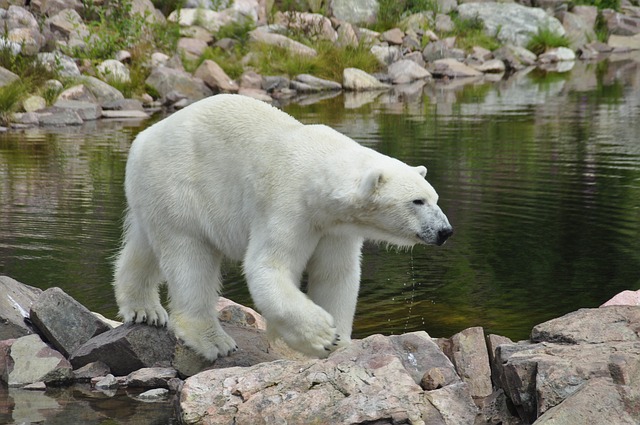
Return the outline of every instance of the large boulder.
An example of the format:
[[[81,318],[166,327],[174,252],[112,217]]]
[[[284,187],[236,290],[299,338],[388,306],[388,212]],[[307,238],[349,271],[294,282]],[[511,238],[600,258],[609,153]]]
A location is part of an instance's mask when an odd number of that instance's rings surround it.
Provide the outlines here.
[[[389,85],[381,82],[373,76],[360,69],[354,68],[345,68],[343,71],[343,83],[342,85],[345,90],[359,91],[378,90],[384,90],[390,88]]]
[[[1,356],[3,351],[6,355],[0,361],[9,367],[0,371],[0,379],[5,381],[11,387],[19,387],[38,382],[44,382],[48,384],[57,385],[68,383],[73,379],[71,364],[58,352],[52,349],[41,340],[40,336],[34,334],[5,342],[0,351]]]
[[[37,298],[42,292],[40,289],[23,284],[7,276],[0,276],[0,341],[13,338],[17,338],[34,333],[33,328],[24,321],[29,318],[29,313],[31,306]]]
[[[426,333],[417,332],[398,336],[387,337],[376,335],[354,342],[325,360],[295,361],[282,360],[243,368],[214,369],[202,372],[186,380],[180,395],[180,416],[184,423],[404,423],[452,424],[473,423],[478,412],[468,392],[467,385],[457,377],[451,363]],[[440,387],[426,390],[419,385],[426,374],[435,374],[437,371],[452,378]]]
[[[565,31],[559,20],[548,15],[543,9],[528,7],[513,3],[479,2],[481,3],[465,3],[458,6],[459,17],[463,19],[479,19],[483,24],[487,33],[492,36],[496,36],[502,43],[509,43],[519,46],[526,46],[532,36],[537,33],[540,29],[545,28],[559,35],[564,35]]]
[[[331,0],[331,8],[333,16],[339,20],[357,24],[364,23],[371,24],[376,22],[376,19],[379,8],[379,4],[378,0]]]
[[[175,91],[185,96],[192,101],[199,100],[212,95],[213,93],[200,78],[194,77],[186,72],[166,67],[158,67],[153,69],[145,83],[155,89],[162,98],[165,98],[170,92]]]
[[[30,316],[34,324],[50,343],[59,351],[67,357],[78,348],[93,337],[111,329],[92,314],[89,310],[59,288],[55,287],[46,290],[38,297],[31,307]]]
[[[194,76],[203,80],[205,84],[215,92],[220,92],[237,93],[239,89],[238,84],[226,74],[224,70],[214,61],[210,60],[204,60],[194,73]]]
[[[287,37],[283,35],[269,32],[260,28],[258,28],[249,33],[250,42],[261,43],[284,48],[292,54],[313,57],[317,56],[317,51],[314,49],[301,43]]]

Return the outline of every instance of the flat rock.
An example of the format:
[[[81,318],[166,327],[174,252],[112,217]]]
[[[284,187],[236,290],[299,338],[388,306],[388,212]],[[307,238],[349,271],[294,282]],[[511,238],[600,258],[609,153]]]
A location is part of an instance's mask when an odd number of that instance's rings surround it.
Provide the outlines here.
[[[334,91],[341,90],[342,88],[341,84],[333,81],[323,79],[307,74],[300,74],[295,77],[291,82],[292,88],[293,88],[299,91]]]
[[[102,116],[102,108],[96,103],[74,100],[67,100],[61,99],[56,102],[54,106],[61,109],[69,109],[75,111],[80,117],[84,121],[96,120]]]
[[[40,289],[27,285],[21,283],[7,276],[0,276],[0,341],[7,339],[17,338],[34,333],[33,328],[24,321],[29,317],[29,311],[33,303],[42,292]]]
[[[96,361],[88,364],[84,366],[73,371],[74,380],[80,382],[87,382],[92,380],[93,378],[106,376],[111,373],[110,369],[105,363],[100,361]]]
[[[430,69],[431,73],[436,77],[460,78],[481,76],[482,72],[478,71],[467,65],[455,59],[447,58],[434,61]]]
[[[353,343],[324,360],[297,361],[283,360],[260,364],[247,368],[229,368],[204,371],[186,380],[180,395],[180,418],[185,423],[403,423],[451,424],[456,423],[473,423],[477,411],[470,396],[465,395],[465,384],[458,380],[451,385],[427,393],[418,385],[426,370],[436,367],[454,368],[425,332],[418,332],[394,337],[375,335]],[[446,402],[454,392],[457,398],[456,402]]]
[[[14,81],[18,80],[20,77],[16,74],[6,69],[7,68],[0,67],[0,87],[3,87],[9,84]]]
[[[632,36],[617,35],[613,34],[609,36],[607,43],[611,47],[617,49],[621,49],[640,50],[640,34],[636,34]]]
[[[125,383],[128,387],[143,388],[169,388],[169,381],[173,378],[177,377],[177,371],[172,368],[164,368],[157,367],[153,368],[143,368],[130,373],[125,379]]]
[[[95,77],[89,76],[83,76],[82,81],[96,98],[100,104],[124,99],[123,95],[120,91],[101,80]]]
[[[377,0],[333,0],[331,3],[332,15],[339,20],[348,22],[353,24],[368,23],[370,24],[375,23],[379,7],[379,4]]]
[[[113,119],[146,119],[150,117],[148,113],[138,110],[102,110],[102,118]]]
[[[34,334],[15,339],[10,346],[10,358],[13,364],[7,374],[7,384],[11,387],[19,387],[37,382],[44,382],[48,384],[58,385],[70,382],[73,376],[71,364],[58,352],[52,349],[41,340],[40,336]]]
[[[270,33],[263,30],[257,29],[249,32],[250,41],[260,43],[271,45],[283,48],[294,54],[313,57],[317,55],[317,51],[314,49],[292,39],[280,34]]]
[[[616,305],[627,305],[636,306],[640,305],[640,290],[636,291],[626,290],[617,294],[609,300],[601,305],[601,307]]]
[[[343,86],[345,90],[361,91],[376,90],[384,90],[390,88],[389,84],[382,83],[373,76],[357,68],[345,68],[343,71]]]
[[[143,102],[137,99],[123,99],[104,103],[102,106],[103,109],[108,110],[133,110],[144,111]]]
[[[67,357],[78,348],[93,337],[111,329],[92,314],[89,310],[59,288],[55,287],[46,290],[38,297],[31,307],[30,316],[34,324],[50,343],[59,351]]]
[[[84,122],[83,121],[79,114],[72,109],[60,108],[53,106],[37,112],[38,119],[41,126],[57,126],[80,125]]]

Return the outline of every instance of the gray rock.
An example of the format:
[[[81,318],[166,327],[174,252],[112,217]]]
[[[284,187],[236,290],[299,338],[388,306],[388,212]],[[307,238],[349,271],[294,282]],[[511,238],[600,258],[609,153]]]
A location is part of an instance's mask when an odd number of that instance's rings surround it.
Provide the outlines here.
[[[640,50],[640,33],[632,36],[614,35],[610,35],[608,40],[608,44],[611,48],[615,49],[619,49]]]
[[[449,15],[440,13],[436,15],[435,30],[440,33],[448,33],[454,31],[455,25],[452,19]]]
[[[124,99],[123,95],[120,91],[101,80],[95,77],[89,76],[83,76],[82,80],[88,89],[96,98],[100,104]]]
[[[434,61],[430,68],[432,75],[436,77],[460,78],[473,77],[477,77],[482,75],[481,72],[474,69],[455,59],[446,58]]]
[[[29,335],[17,339],[12,342],[10,346],[10,360],[13,364],[13,368],[7,372],[6,383],[11,387],[18,387],[37,382],[44,382],[48,384],[57,385],[68,383],[72,380],[73,375],[71,366],[67,360],[58,352],[52,349],[40,339],[39,335]]]
[[[562,23],[566,32],[566,36],[570,43],[570,45],[573,50],[577,50],[592,40],[596,40],[597,38],[596,34],[593,28],[593,25],[589,26],[581,16],[570,12],[564,12],[562,19]]]
[[[374,77],[366,72],[356,68],[345,68],[343,71],[343,86],[345,90],[361,91],[376,90],[384,90],[391,87],[387,84],[382,83]]]
[[[34,301],[42,292],[40,289],[23,284],[7,276],[0,275],[0,341],[12,338],[17,338],[34,333],[33,328],[25,323],[25,319],[29,317],[29,311]]]
[[[404,59],[394,63],[389,66],[387,71],[391,80],[395,84],[407,84],[416,80],[427,79],[431,77],[431,75],[427,70],[413,61]]]
[[[400,59],[402,56],[401,47],[397,46],[378,45],[373,45],[370,49],[371,52],[376,58],[380,64],[386,66]]]
[[[183,37],[178,40],[177,50],[180,54],[185,56],[186,59],[191,60],[197,60],[203,54],[207,47],[207,42],[203,40],[195,38]]]
[[[177,371],[172,368],[143,368],[130,373],[126,378],[125,383],[128,387],[143,388],[169,388],[169,381],[173,378],[177,377]]]
[[[568,397],[560,404],[550,409],[535,421],[535,425],[554,425],[593,424],[603,424],[630,425],[640,423],[640,413],[637,408],[640,404],[640,392],[637,386],[633,387],[614,384],[606,378],[595,378],[588,381],[574,393]]]
[[[41,15],[48,16],[53,16],[63,10],[68,9],[73,9],[78,12],[81,12],[84,8],[83,3],[79,0],[32,0],[31,5],[35,10],[39,11]]]
[[[39,61],[49,68],[49,69],[57,71],[59,76],[64,77],[79,77],[81,74],[77,65],[73,59],[58,52],[48,52],[44,53],[38,53],[37,57]]]
[[[102,116],[102,109],[99,105],[95,103],[75,100],[58,100],[54,106],[58,108],[65,109],[69,109],[75,111],[80,117],[84,121],[96,120]]]
[[[117,388],[119,385],[118,380],[111,374],[109,374],[104,377],[100,379],[95,383],[94,387],[97,389],[104,390],[108,390]]]
[[[494,51],[493,54],[495,58],[504,62],[507,69],[510,70],[521,70],[527,67],[532,66],[536,63],[537,57],[536,55],[525,48],[511,45],[505,45]]]
[[[34,112],[26,112],[24,113],[14,113],[11,120],[13,124],[19,124],[31,126],[35,126],[39,125],[39,121],[38,114]]]
[[[159,67],[153,69],[146,81],[146,83],[154,89],[164,98],[170,91],[177,91],[192,101],[199,100],[213,94],[201,79],[193,77],[189,74],[183,71],[178,70],[165,67]]]
[[[248,70],[241,75],[239,84],[241,88],[246,89],[263,89],[263,77],[259,74],[252,70]]]
[[[16,74],[6,69],[7,68],[0,67],[0,87],[3,87],[17,80],[19,80],[20,77]]]
[[[472,423],[475,415],[473,402],[469,396],[464,394],[464,384],[457,380],[455,384],[427,393],[418,384],[427,369],[443,367],[453,371],[453,367],[425,332],[419,332],[393,337],[375,335],[359,341],[354,341],[350,346],[336,352],[326,360],[296,361],[283,360],[255,365],[249,368],[232,368],[208,370],[186,379],[180,395],[180,419],[185,423],[198,423],[205,413],[212,423],[345,423],[409,423],[454,424],[453,420],[465,418],[462,423]],[[446,398],[454,392],[459,400],[447,402]]]
[[[422,52],[423,58],[426,62],[433,62],[440,59],[451,58],[464,58],[464,52],[460,51],[454,48],[453,44],[451,39],[440,40],[431,42],[426,45]]]
[[[65,9],[46,19],[45,22],[49,27],[52,32],[61,34],[64,40],[77,39],[82,39],[89,36],[89,32],[81,17],[75,9]]]
[[[50,343],[59,351],[67,357],[79,347],[93,337],[111,329],[94,316],[89,310],[59,288],[55,287],[46,290],[38,297],[31,307],[30,316],[34,324]]]
[[[107,102],[102,105],[102,108],[106,110],[133,110],[144,111],[143,104],[140,100],[136,99],[124,99],[116,101]]]
[[[165,399],[169,394],[169,390],[164,388],[156,388],[158,389],[153,389],[143,392],[136,397],[141,400],[149,401]]]
[[[493,393],[491,378],[491,371],[486,343],[483,329],[480,327],[474,327],[463,330],[451,337],[451,354],[454,365],[458,374],[468,386],[469,392],[473,398],[478,398],[487,397]]]
[[[458,5],[458,12],[461,19],[479,19],[483,22],[486,32],[490,35],[495,36],[503,43],[509,43],[519,46],[525,46],[534,34],[541,28],[546,28],[559,35],[564,35],[565,31],[561,23],[555,18],[548,15],[543,9],[527,7],[516,3],[506,3],[485,2],[481,3],[466,3]]]
[[[496,59],[485,61],[481,63],[468,63],[468,65],[474,69],[483,73],[501,73],[505,72],[506,68],[505,64],[502,60]]]
[[[0,24],[7,39],[19,44],[21,52],[28,55],[35,55],[43,47],[45,40],[44,36],[41,34],[39,25],[37,20],[31,12],[21,6],[13,5],[9,5],[5,12],[0,18]]]
[[[341,84],[333,81],[323,79],[307,74],[300,74],[295,77],[293,81],[291,81],[292,88],[293,88],[299,91],[330,91],[341,90],[342,88]],[[295,85],[300,82],[302,86],[298,85]]]
[[[227,13],[219,12],[208,9],[196,8],[182,8],[179,10],[173,11],[166,19],[173,22],[178,22],[181,26],[186,27],[196,25],[200,25],[212,33],[216,33],[222,26],[233,22],[233,17]]]
[[[265,76],[264,78],[260,77],[261,88],[269,93],[276,92],[284,90],[289,89],[291,83],[289,79],[285,77],[281,76]]]
[[[102,377],[107,375],[111,373],[110,368],[104,363],[100,361],[96,361],[88,364],[78,369],[73,371],[74,380],[78,382],[87,382],[97,377]]]
[[[326,40],[334,43],[338,38],[338,33],[334,30],[330,19],[318,13],[311,13],[292,11],[278,12],[275,15],[275,24],[283,26],[290,30],[300,31],[314,39]]]
[[[604,9],[601,13],[603,18],[606,22],[607,28],[610,34],[624,36],[631,36],[640,33],[640,17],[629,16],[611,9]]]
[[[46,101],[42,96],[32,95],[23,100],[22,105],[23,109],[27,112],[34,112],[46,108]]]
[[[126,83],[131,82],[130,73],[127,67],[121,62],[117,60],[113,59],[109,59],[104,61],[97,65],[97,69],[98,73],[101,77],[107,81],[114,82],[121,82]]]
[[[379,7],[379,4],[377,0],[331,0],[331,8],[333,16],[339,20],[355,24],[366,23],[370,24],[375,23]]]
[[[572,50],[565,47],[560,47],[558,48],[553,48],[548,50],[542,54],[538,56],[539,63],[543,64],[547,63],[568,62],[576,60],[576,55]]]
[[[215,61],[206,59],[196,70],[194,76],[203,80],[207,86],[216,92],[220,92],[237,93],[239,89],[239,85],[224,72],[224,71]]]
[[[253,98],[259,100],[263,101],[270,104],[273,100],[269,94],[264,90],[260,88],[247,88],[241,87],[238,94]]]
[[[393,28],[382,33],[381,36],[382,41],[389,43],[391,45],[402,45],[405,34],[403,31],[398,28]]]
[[[165,328],[137,324],[135,325],[123,325],[103,333],[91,339],[81,346],[71,355],[70,360],[75,369],[96,361],[101,361],[107,365],[115,375],[125,375],[144,367],[152,367],[162,363],[169,365],[173,354],[175,343],[175,337]]]
[[[70,100],[84,102],[94,104],[98,104],[98,100],[95,95],[91,92],[87,86],[83,84],[79,84],[68,88],[62,91],[58,96],[58,101]]]
[[[571,12],[576,15],[580,17],[585,24],[586,28],[590,29],[594,29],[596,22],[598,14],[598,9],[596,6],[580,5],[576,5],[572,8]]]
[[[275,34],[260,30],[254,30],[249,33],[250,41],[257,43],[262,43],[283,48],[287,50],[291,53],[303,56],[308,56],[312,57],[317,56],[317,51],[314,49],[292,39],[280,34]]]
[[[41,111],[37,112],[39,123],[42,126],[56,126],[81,125],[83,122],[82,118],[74,110],[59,108],[54,106],[45,109]]]
[[[356,31],[351,23],[343,22],[337,29],[337,45],[340,47],[357,47],[359,43],[358,38]]]
[[[136,109],[134,110],[102,110],[102,118],[109,119],[146,119],[150,117],[148,113]]]

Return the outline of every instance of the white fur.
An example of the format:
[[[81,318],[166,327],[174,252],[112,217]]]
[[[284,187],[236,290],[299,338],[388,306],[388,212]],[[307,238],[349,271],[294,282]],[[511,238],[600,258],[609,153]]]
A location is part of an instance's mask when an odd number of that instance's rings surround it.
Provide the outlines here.
[[[125,186],[128,203],[123,247],[117,260],[114,287],[123,320],[163,325],[168,322],[178,337],[210,360],[233,351],[237,346],[219,325],[215,308],[220,287],[220,265],[224,257],[243,262],[249,289],[256,306],[266,318],[271,332],[285,340],[292,348],[314,356],[326,356],[331,349],[349,343],[360,280],[360,251],[365,238],[406,246],[422,243],[443,243],[440,233],[450,234],[451,226],[437,205],[437,193],[424,179],[426,168],[412,167],[362,146],[324,125],[303,125],[285,113],[262,102],[236,95],[218,95],[199,101],[141,132],[133,143],[127,164]],[[161,305],[157,285],[165,279],[168,285],[170,318]],[[299,290],[301,276],[306,269],[309,280],[308,295]]]

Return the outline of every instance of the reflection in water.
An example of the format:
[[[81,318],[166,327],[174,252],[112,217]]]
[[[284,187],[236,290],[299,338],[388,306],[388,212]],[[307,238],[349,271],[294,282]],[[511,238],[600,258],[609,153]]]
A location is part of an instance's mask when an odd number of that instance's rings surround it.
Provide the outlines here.
[[[522,340],[534,324],[581,307],[597,306],[620,290],[640,288],[640,87],[638,62],[621,61],[595,65],[577,64],[570,74],[543,75],[536,71],[526,72],[504,81],[467,84],[430,84],[379,94],[373,103],[346,93],[309,106],[291,105],[284,109],[305,122],[326,123],[366,145],[413,164],[425,164],[429,170],[428,178],[440,194],[440,203],[456,229],[456,235],[442,248],[420,246],[402,253],[382,246],[367,245],[364,253],[362,287],[355,327],[356,336],[426,329],[432,336],[448,336],[468,326],[482,326],[489,331]],[[41,288],[58,286],[92,309],[113,318],[117,310],[111,289],[111,258],[118,246],[124,201],[122,185],[127,149],[140,128],[119,123],[99,122],[88,127],[57,130],[34,130],[0,135],[0,273]],[[227,295],[239,302],[251,303],[238,266],[230,264],[225,270]]]

